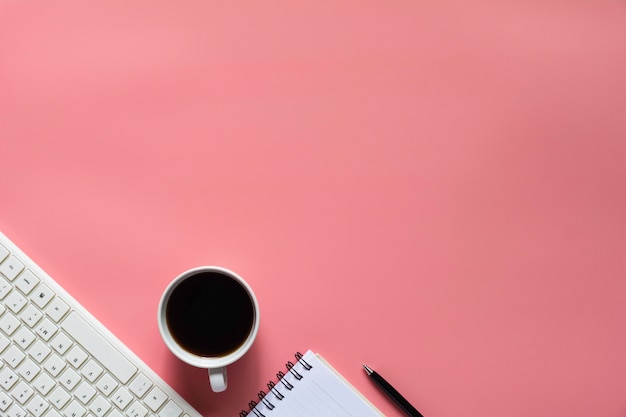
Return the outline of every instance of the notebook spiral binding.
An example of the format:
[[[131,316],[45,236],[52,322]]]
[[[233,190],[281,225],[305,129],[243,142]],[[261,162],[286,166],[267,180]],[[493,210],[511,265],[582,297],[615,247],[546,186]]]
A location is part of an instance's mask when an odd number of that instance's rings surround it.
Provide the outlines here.
[[[278,382],[270,381],[267,384],[268,391],[266,392],[262,390],[257,395],[259,401],[251,401],[248,403],[249,411],[243,410],[239,413],[239,417],[244,417],[250,415],[256,417],[266,417],[260,411],[255,409],[259,402],[263,403],[269,411],[275,409],[275,401],[282,401],[284,396],[280,391],[276,389],[277,384],[280,384],[290,392],[295,386],[284,378],[286,374],[280,370],[276,375]],[[285,366],[287,372],[291,374],[298,381],[305,377],[295,369],[295,365],[292,361],[288,361]],[[299,352],[295,353],[296,362],[301,364],[304,370],[309,371],[313,367],[303,359],[303,355]],[[268,394],[272,394],[273,399],[270,401]]]

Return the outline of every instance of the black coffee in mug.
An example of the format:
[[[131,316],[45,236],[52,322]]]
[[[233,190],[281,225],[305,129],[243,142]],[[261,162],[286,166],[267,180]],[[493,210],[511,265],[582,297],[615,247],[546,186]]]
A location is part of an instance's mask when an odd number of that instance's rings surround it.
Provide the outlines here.
[[[252,300],[246,289],[239,282],[228,276],[216,271],[200,271],[184,280],[174,288],[170,295],[165,312],[166,324],[173,338],[182,348],[195,355],[206,357],[218,357],[227,355],[235,351],[246,341],[252,330],[255,318],[254,305]]]

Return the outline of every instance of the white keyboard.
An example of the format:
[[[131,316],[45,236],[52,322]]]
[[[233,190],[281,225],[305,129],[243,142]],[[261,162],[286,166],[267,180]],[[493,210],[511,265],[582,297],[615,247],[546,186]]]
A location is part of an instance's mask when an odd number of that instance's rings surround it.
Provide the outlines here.
[[[0,232],[0,417],[81,417],[85,416],[104,417],[200,417],[199,413],[170,387],[5,236]]]

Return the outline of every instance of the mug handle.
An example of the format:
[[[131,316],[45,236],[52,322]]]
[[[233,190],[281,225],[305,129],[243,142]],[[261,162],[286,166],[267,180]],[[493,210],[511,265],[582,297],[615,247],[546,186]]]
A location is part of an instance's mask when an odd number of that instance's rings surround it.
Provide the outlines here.
[[[222,367],[220,368],[209,368],[208,371],[209,379],[211,387],[214,392],[222,392],[226,390],[227,386],[227,376],[226,367]]]

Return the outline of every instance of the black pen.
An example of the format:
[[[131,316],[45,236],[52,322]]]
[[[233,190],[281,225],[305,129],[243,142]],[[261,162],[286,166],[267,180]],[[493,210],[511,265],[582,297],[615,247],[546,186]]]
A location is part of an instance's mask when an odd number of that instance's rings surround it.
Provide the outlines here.
[[[423,415],[417,410],[394,388],[381,376],[373,370],[367,366],[368,365],[363,364],[363,368],[367,374],[382,391],[386,393],[408,416],[415,417],[423,417]]]

